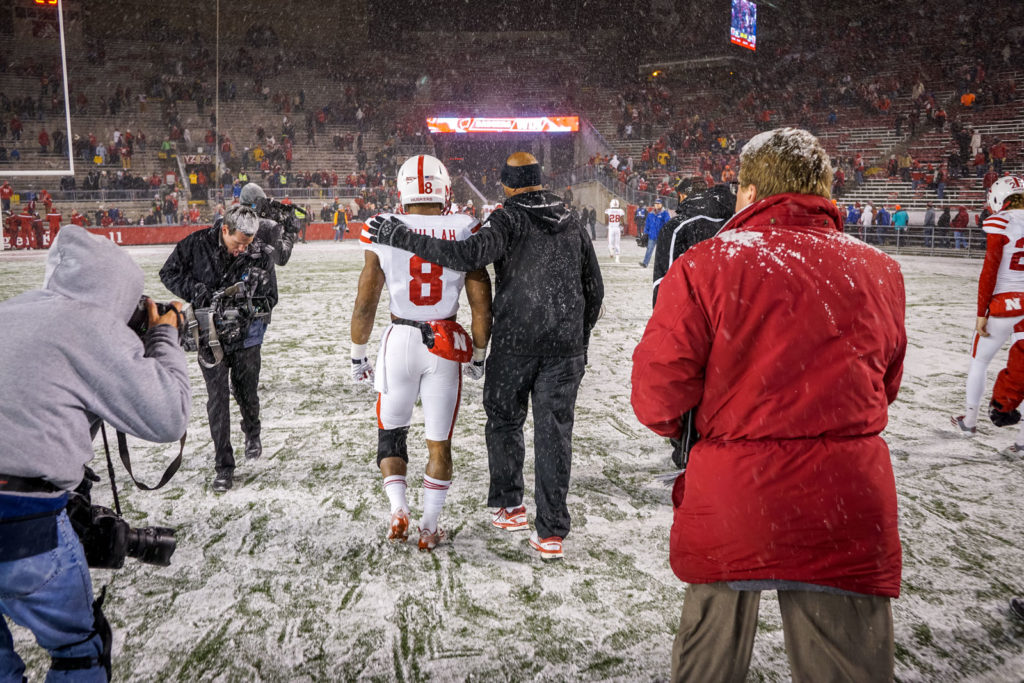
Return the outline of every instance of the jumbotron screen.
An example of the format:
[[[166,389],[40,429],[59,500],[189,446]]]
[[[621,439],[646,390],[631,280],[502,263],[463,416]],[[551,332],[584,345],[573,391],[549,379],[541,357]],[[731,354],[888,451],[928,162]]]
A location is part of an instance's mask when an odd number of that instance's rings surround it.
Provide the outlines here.
[[[509,117],[505,118],[485,117],[427,117],[426,122],[431,133],[529,133],[552,132],[577,132],[579,128],[579,116],[549,116],[547,117]]]
[[[745,0],[732,0],[732,7],[730,37],[731,42],[751,50],[756,50],[756,30],[757,10],[756,3]]]

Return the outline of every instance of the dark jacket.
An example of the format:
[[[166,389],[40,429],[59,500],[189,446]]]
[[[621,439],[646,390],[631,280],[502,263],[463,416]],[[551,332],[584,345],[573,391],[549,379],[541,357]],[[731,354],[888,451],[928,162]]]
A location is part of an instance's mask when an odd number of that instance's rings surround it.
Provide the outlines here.
[[[555,194],[538,190],[508,198],[502,208],[493,212],[482,229],[468,239],[456,242],[439,240],[405,231],[398,231],[391,246],[411,251],[424,259],[455,270],[469,272],[493,263],[495,270],[495,291],[493,304],[492,352],[528,356],[573,356],[585,353],[591,331],[598,318],[603,298],[603,282],[591,240],[576,217]]]
[[[733,213],[735,205],[735,197],[727,185],[722,184],[713,187],[699,194],[689,197],[679,205],[676,215],[660,230],[653,265],[653,301],[657,300],[658,289],[661,281],[674,261],[694,245],[715,235]]]
[[[266,297],[267,312],[277,304],[278,294],[275,267],[278,250],[269,245],[279,238],[275,226],[262,221],[255,238],[247,251],[236,257],[230,255],[221,240],[221,218],[211,227],[195,231],[179,242],[160,271],[161,282],[175,295],[189,302],[196,308],[208,306],[213,293],[240,281],[246,273],[258,269],[266,272],[266,281],[257,287],[254,297]],[[269,324],[269,315],[264,321]]]

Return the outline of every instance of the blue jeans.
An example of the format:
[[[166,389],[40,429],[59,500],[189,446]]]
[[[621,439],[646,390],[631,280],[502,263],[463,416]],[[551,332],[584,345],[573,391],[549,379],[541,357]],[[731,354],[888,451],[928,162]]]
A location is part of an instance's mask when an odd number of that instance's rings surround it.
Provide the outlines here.
[[[99,657],[103,648],[99,635],[89,636],[94,628],[92,585],[82,546],[65,512],[61,511],[57,520],[57,547],[49,551],[14,561],[0,562],[0,612],[13,622],[32,631],[39,645],[48,650],[53,658]],[[6,621],[0,617],[0,682],[21,682],[25,666],[13,649],[13,640]],[[98,664],[92,668],[67,671],[48,671],[47,683],[62,681],[88,683],[106,683],[106,671]]]
[[[643,264],[645,265],[649,264],[651,258],[656,248],[656,238],[649,238],[648,241],[645,256],[643,260]]]
[[[954,231],[955,249],[967,249],[968,247],[967,241],[962,231]]]

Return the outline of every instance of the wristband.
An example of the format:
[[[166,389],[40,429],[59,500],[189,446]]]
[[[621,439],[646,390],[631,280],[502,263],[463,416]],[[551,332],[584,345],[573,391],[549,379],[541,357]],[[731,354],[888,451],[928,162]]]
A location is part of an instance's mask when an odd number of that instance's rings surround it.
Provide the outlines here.
[[[485,359],[487,350],[486,346],[482,348],[477,347],[474,345],[472,360],[475,363],[483,362]]]
[[[351,358],[354,360],[363,360],[367,358],[367,344],[359,344],[353,343],[351,347]]]

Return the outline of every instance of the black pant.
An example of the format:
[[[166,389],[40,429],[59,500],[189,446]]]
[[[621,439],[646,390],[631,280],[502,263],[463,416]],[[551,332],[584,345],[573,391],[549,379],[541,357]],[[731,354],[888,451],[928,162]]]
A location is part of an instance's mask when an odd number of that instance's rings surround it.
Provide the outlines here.
[[[562,357],[538,357],[498,354],[492,354],[488,359],[484,390],[484,407],[488,418],[485,432],[489,458],[490,480],[488,503],[489,507],[511,507],[522,502],[524,489],[523,470],[525,451],[523,427],[526,418],[528,399],[533,401],[534,430],[536,530],[541,538],[553,536],[566,537],[570,528],[570,517],[566,502],[571,470],[572,433],[577,392],[585,370],[584,356]]]
[[[260,436],[261,425],[259,417],[260,405],[257,391],[261,364],[261,345],[249,348],[226,352],[222,362],[212,368],[201,367],[208,394],[207,411],[211,433],[215,448],[215,466],[218,474],[235,469],[235,462],[230,440],[229,387],[239,406],[242,418],[241,425],[243,433],[248,436]]]

